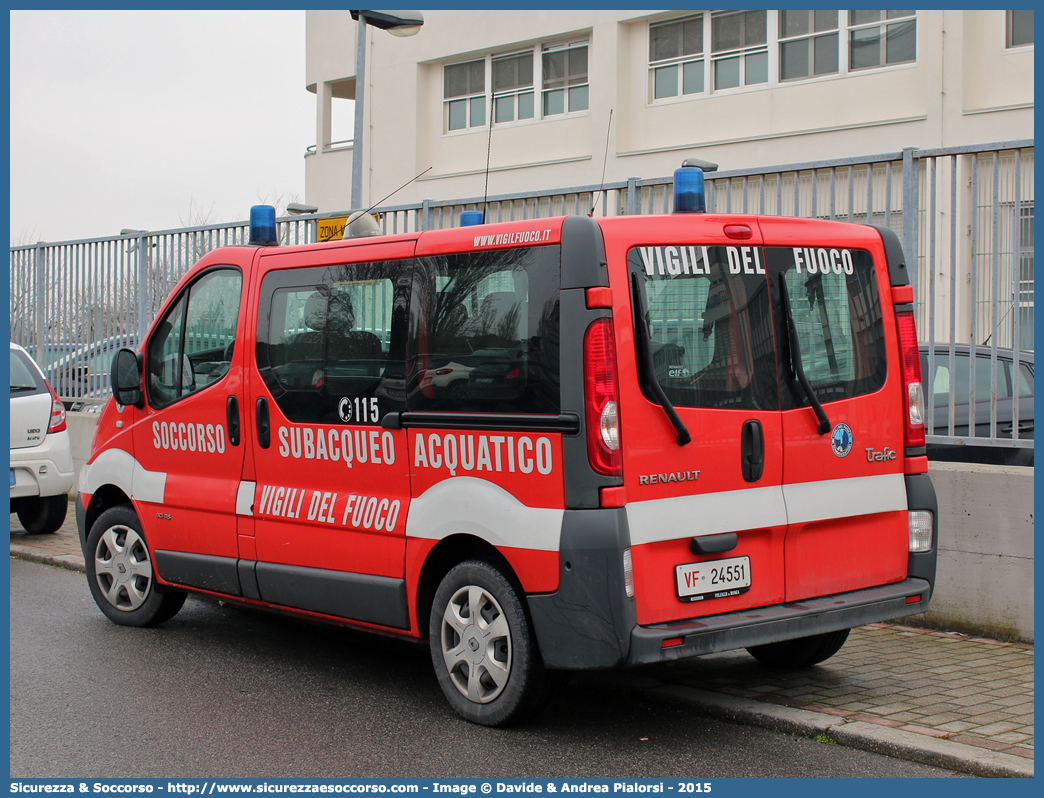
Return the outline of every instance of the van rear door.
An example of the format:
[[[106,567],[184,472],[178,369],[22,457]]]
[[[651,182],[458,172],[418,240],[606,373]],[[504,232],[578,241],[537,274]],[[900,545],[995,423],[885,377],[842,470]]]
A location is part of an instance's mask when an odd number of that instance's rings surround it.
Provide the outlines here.
[[[783,450],[769,289],[756,221],[753,217],[678,216],[615,221],[603,227],[614,297],[630,296],[632,306],[640,303],[648,318],[616,319],[617,345],[620,353],[621,423],[625,483],[638,623],[644,625],[777,603],[784,598],[784,541],[787,514],[781,491]],[[649,366],[692,438],[684,446],[650,386]]]
[[[886,263],[879,233],[868,227],[821,222],[761,218],[779,345],[783,448],[783,491],[789,523],[786,539],[785,600],[790,601],[900,581],[906,576],[908,552],[907,496],[904,477],[903,406],[896,330]],[[819,401],[827,424],[816,416],[808,391]],[[803,388],[795,367],[800,363],[809,388]]]

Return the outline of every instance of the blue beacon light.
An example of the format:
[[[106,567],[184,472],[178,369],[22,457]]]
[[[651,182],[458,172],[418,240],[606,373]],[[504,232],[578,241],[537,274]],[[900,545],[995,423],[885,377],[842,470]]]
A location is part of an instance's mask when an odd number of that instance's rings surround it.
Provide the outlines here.
[[[275,208],[269,205],[256,205],[251,207],[250,212],[249,243],[253,245],[267,246],[277,244]]]
[[[460,218],[460,227],[478,225],[483,224],[483,214],[481,211],[473,210],[471,211],[462,211]]]
[[[704,213],[706,209],[704,171],[714,171],[718,168],[716,164],[696,159],[686,159],[681,168],[674,171],[674,213]]]

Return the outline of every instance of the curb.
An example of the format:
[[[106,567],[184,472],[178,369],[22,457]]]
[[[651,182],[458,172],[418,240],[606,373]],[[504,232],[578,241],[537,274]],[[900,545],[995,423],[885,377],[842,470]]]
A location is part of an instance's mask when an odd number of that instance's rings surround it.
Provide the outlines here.
[[[681,705],[727,721],[739,722],[808,737],[824,735],[837,744],[989,778],[1034,778],[1034,761],[961,743],[861,721],[847,722],[833,715],[721,694],[685,686],[661,684],[644,686],[632,682],[622,685],[638,689],[642,696],[653,702],[674,707]]]
[[[37,548],[13,543],[9,546],[11,555],[21,559],[51,565],[85,573],[85,565],[83,557],[79,555],[61,555],[43,554]]]

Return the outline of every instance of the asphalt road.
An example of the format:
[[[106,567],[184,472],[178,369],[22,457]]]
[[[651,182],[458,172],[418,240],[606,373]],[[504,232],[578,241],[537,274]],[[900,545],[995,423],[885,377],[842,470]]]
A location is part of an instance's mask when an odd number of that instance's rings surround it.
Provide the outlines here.
[[[190,598],[181,613],[162,628],[141,630],[115,626],[97,610],[81,574],[15,559],[11,561],[11,654],[10,773],[12,777],[159,778],[196,777],[590,777],[955,777],[949,771],[767,730],[725,723],[695,713],[646,704],[587,675],[573,676],[544,714],[520,729],[496,730],[471,725],[452,713],[435,682],[427,647]]]

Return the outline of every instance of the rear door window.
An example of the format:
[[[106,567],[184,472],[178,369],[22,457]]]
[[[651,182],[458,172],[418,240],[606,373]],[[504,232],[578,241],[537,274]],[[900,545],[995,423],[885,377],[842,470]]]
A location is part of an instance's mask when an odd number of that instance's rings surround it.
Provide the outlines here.
[[[864,395],[883,388],[887,374],[883,319],[876,275],[870,252],[851,249],[768,247],[765,253],[771,279],[785,281],[790,309],[780,306],[780,335],[785,380],[781,381],[781,398],[783,410],[808,404],[793,375],[788,373],[793,362],[788,337],[782,324],[784,310],[788,310],[796,329],[803,369],[818,400],[823,403]],[[777,281],[778,303],[783,302]]]
[[[769,294],[762,253],[759,249],[716,246],[663,246],[659,247],[634,247],[628,254],[629,271],[639,277],[644,290],[654,370],[659,383],[673,405],[681,407],[733,408],[779,410]],[[744,265],[740,259],[745,254],[750,261]],[[644,352],[638,351],[639,360],[644,360]]]

